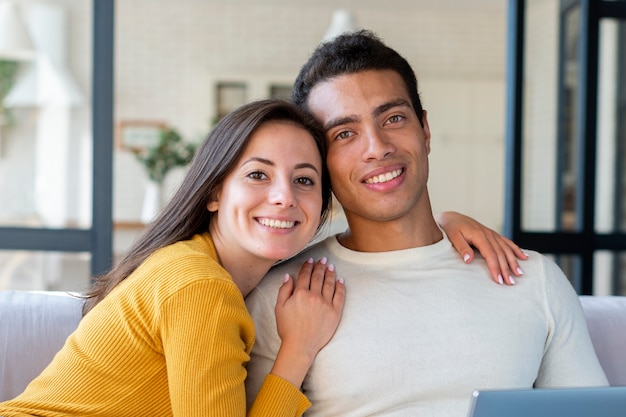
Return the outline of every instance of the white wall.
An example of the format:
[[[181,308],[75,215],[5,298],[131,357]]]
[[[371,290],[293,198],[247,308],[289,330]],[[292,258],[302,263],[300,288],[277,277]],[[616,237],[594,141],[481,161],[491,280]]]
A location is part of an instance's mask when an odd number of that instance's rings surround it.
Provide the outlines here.
[[[468,213],[496,229],[502,225],[503,191],[504,84],[505,65],[506,11],[504,0],[482,0],[472,3],[391,0],[383,5],[372,0],[351,1],[237,0],[226,1],[208,0],[126,0],[116,2],[115,51],[115,121],[135,119],[162,121],[177,129],[189,140],[199,140],[209,131],[215,112],[214,83],[225,80],[249,81],[252,92],[249,99],[260,98],[269,82],[291,82],[302,64],[323,36],[335,8],[346,7],[354,11],[359,26],[373,30],[408,59],[416,70],[433,135],[430,187],[435,211],[452,209]],[[84,0],[14,0],[18,6],[26,8],[33,3],[60,4],[68,13],[68,66],[84,97],[84,104],[71,110],[70,143],[67,214],[69,223],[88,224],[90,212],[91,70],[92,2]],[[14,112],[19,124],[4,133],[0,170],[0,219],[19,219],[24,222],[36,217],[32,191],[34,187],[34,140],[36,109],[19,109]],[[130,153],[117,150],[114,162],[114,216],[116,221],[137,221],[140,215],[145,175]],[[166,188],[170,193],[183,173],[179,170],[167,179]]]
[[[270,1],[212,1],[125,0],[116,3],[116,119],[151,119],[163,121],[178,129],[189,139],[201,137],[207,132],[215,112],[214,83],[220,80],[247,80],[257,90],[270,80],[283,81],[293,79],[328,27],[333,10],[351,5],[359,26],[374,30],[390,45],[406,57],[416,70],[433,135],[430,188],[435,211],[452,209],[468,213],[494,228],[501,228],[503,216],[503,164],[505,47],[506,31],[505,2],[485,2],[486,8],[456,6],[446,8],[433,2],[393,2],[383,5],[370,1],[352,3],[326,0],[313,2],[276,0]],[[115,215],[117,219],[131,220],[139,215],[143,176],[130,155],[117,154],[115,169]],[[248,98],[260,98],[258,91]]]

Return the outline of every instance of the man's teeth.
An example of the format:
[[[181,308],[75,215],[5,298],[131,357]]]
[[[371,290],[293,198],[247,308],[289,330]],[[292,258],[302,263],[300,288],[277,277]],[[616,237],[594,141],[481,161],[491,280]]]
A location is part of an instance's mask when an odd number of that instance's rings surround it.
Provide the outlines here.
[[[402,173],[402,169],[397,169],[390,172],[373,177],[367,179],[365,182],[369,184],[373,184],[386,182],[391,180],[397,177]]]
[[[293,228],[295,224],[295,221],[283,221],[271,219],[261,218],[263,219],[259,219],[259,221],[262,225],[274,228],[282,229]]]

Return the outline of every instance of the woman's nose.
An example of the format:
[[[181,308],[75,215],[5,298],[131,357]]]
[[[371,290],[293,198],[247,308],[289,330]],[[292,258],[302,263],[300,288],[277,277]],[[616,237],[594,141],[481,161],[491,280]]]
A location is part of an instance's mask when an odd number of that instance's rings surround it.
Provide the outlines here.
[[[284,180],[279,180],[274,183],[270,192],[270,202],[273,204],[282,205],[286,207],[295,207],[297,204],[297,199],[294,191],[293,186],[290,181]]]

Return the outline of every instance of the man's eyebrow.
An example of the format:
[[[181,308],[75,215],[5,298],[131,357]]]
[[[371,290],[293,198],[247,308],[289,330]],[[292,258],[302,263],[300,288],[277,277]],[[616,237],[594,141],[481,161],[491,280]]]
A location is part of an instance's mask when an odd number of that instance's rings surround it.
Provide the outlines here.
[[[395,107],[407,107],[411,108],[411,104],[407,101],[404,99],[398,99],[383,104],[375,108],[373,112],[372,113],[374,117],[378,117],[379,116],[383,113]]]
[[[356,116],[344,116],[346,117],[342,117],[330,120],[323,125],[323,129],[325,133],[326,132],[338,126],[358,122],[362,119],[361,118]]]
[[[377,107],[372,111],[373,116],[376,117],[380,116],[383,113],[395,107],[407,107],[412,108],[411,104],[405,99],[398,99],[385,103],[384,103]],[[323,127],[324,131],[326,132],[336,127],[341,125],[353,123],[361,121],[361,118],[357,116],[347,116],[333,119],[332,119],[325,123]]]

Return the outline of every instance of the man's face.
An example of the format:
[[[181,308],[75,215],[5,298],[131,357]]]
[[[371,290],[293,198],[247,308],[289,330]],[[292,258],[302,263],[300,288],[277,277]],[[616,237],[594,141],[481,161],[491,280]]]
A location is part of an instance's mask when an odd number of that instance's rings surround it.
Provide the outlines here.
[[[347,74],[332,78],[316,85],[310,93],[307,103],[310,110],[323,124],[329,146],[327,160],[333,191],[341,204],[352,227],[358,222],[388,222],[422,214],[424,209],[431,215],[426,188],[428,176],[428,155],[430,151],[430,134],[425,113],[422,127],[414,110],[402,79],[394,70],[369,70],[352,74]]]

